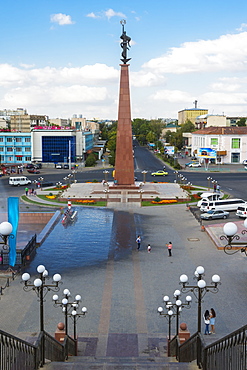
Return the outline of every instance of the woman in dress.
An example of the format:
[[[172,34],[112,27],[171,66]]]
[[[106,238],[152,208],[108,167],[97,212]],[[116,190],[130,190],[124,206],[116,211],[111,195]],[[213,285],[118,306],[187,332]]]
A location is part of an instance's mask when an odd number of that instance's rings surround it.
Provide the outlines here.
[[[211,307],[210,313],[210,317],[211,333],[214,334],[215,334],[215,322],[216,314],[214,309],[212,308]]]

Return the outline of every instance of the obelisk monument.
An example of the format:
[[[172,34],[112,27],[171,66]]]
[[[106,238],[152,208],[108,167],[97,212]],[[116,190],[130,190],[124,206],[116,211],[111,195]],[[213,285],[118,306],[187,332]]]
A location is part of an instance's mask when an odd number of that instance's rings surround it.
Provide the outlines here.
[[[127,64],[130,59],[127,58],[127,50],[129,50],[131,38],[127,36],[124,27],[127,21],[123,20],[120,22],[122,25],[121,46],[123,50],[122,53],[122,57],[121,61],[124,62],[119,66],[121,67],[120,78],[119,103],[118,114],[117,139],[116,144],[115,173],[114,177],[116,185],[125,185],[129,186],[134,185],[134,162],[133,155],[132,132],[130,100],[129,81],[129,69],[128,71],[129,64]]]

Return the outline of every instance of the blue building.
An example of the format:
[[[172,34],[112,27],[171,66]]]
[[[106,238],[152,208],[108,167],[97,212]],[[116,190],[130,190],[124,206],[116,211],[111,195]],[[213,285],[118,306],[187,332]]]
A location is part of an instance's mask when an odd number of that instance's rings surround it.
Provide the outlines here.
[[[30,163],[32,155],[31,133],[7,132],[0,132],[0,160],[1,164],[14,165],[20,165]]]

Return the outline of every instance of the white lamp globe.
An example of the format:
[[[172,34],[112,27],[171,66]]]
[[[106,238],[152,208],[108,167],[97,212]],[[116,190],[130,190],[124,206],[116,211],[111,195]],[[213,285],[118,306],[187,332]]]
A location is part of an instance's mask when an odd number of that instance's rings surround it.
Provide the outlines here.
[[[175,290],[174,293],[174,297],[177,297],[181,295],[181,294],[180,290]]]
[[[244,222],[244,226],[247,230],[247,217]]]
[[[6,221],[7,222],[2,222],[0,225],[0,232],[3,236],[7,236],[11,234],[13,230],[13,229],[12,225],[8,222]]]
[[[55,274],[53,277],[53,281],[55,282],[59,282],[61,279],[61,275],[59,274]]]
[[[168,313],[169,316],[172,316],[173,315],[173,311],[171,310],[169,310]]]
[[[37,268],[37,272],[40,273],[42,273],[46,270],[44,265],[39,265]]]
[[[181,300],[176,300],[176,306],[181,306],[182,304]]]
[[[43,273],[43,277],[47,277],[48,275],[48,271],[46,269]]]
[[[34,280],[34,286],[37,288],[41,286],[42,284],[42,280],[38,278]]]
[[[229,222],[224,225],[223,230],[224,234],[228,236],[232,236],[236,234],[238,229],[237,230],[237,226],[236,224],[232,222]]]
[[[203,280],[199,280],[197,284],[199,288],[202,288],[200,289],[205,288],[206,284],[207,283]]]
[[[77,314],[76,310],[74,310],[70,313],[74,316]]]
[[[53,298],[51,298],[55,301],[57,301],[59,297],[57,296],[59,295],[53,295]]]
[[[215,283],[219,283],[220,281],[220,276],[216,274],[212,276],[212,282]]]
[[[87,312],[87,308],[85,307],[86,306],[82,307],[82,313],[86,313]]]
[[[204,268],[203,266],[198,266],[196,269],[197,273],[201,275],[204,274],[205,269]]]
[[[169,295],[168,297],[167,295],[163,297],[163,301],[166,302],[170,301],[169,300]]]
[[[28,281],[30,279],[30,275],[27,273],[23,273],[22,276],[22,280],[24,281]]]
[[[65,305],[69,304],[68,303],[68,300],[65,298],[62,299],[62,304]]]
[[[187,297],[186,295],[186,300],[187,302],[191,302],[192,301],[192,297],[188,295]]]
[[[186,283],[188,280],[188,276],[184,274],[183,273],[180,277],[180,282],[182,283]]]
[[[64,289],[63,292],[64,295],[70,296],[70,292],[69,289]]]
[[[80,295],[76,295],[75,298],[76,301],[80,301],[81,300],[81,296]]]
[[[162,307],[158,307],[158,309],[157,309],[159,313],[162,313],[163,312],[163,308]]]

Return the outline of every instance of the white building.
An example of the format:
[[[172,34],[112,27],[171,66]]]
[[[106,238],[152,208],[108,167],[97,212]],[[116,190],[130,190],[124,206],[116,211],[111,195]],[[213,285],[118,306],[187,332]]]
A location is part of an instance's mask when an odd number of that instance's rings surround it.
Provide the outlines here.
[[[213,126],[223,127],[230,126],[230,122],[227,122],[227,117],[224,115],[217,115],[203,114],[205,115],[201,115],[196,118],[195,123],[197,129],[200,129]]]
[[[192,147],[191,154],[195,156],[200,148],[208,148],[215,149],[217,153],[217,163],[242,163],[243,160],[247,159],[247,127],[209,127],[207,128],[198,130],[192,133]]]

